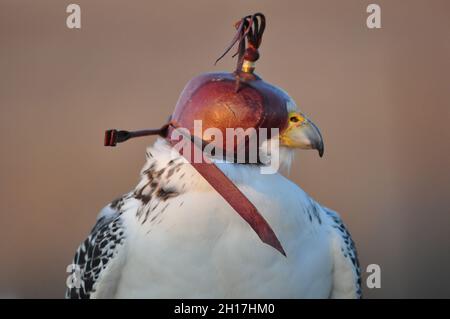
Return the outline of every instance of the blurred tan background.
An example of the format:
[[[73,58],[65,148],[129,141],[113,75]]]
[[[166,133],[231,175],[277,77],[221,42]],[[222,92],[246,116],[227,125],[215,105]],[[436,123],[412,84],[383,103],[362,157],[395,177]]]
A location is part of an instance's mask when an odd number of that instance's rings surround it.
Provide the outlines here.
[[[109,128],[139,129],[159,127],[171,112],[184,85],[194,75],[207,71],[232,70],[235,62],[228,56],[215,67],[213,63],[234,35],[232,24],[242,16],[259,10],[266,14],[268,22],[257,70],[264,79],[284,88],[321,129],[325,140],[325,156],[320,160],[315,152],[299,152],[291,174],[292,179],[320,202],[339,211],[349,227],[358,247],[365,280],[365,267],[373,262],[382,266],[381,289],[363,289],[367,298],[430,297],[450,297],[450,127],[450,2],[445,0],[419,1],[312,1],[187,1],[39,0],[0,0],[0,130],[2,145],[0,160],[0,297],[62,297],[65,289],[66,269],[76,248],[92,227],[98,211],[111,200],[134,187],[144,160],[145,147],[153,138],[136,140],[114,149],[102,147],[103,131]],[[73,1],[82,8],[82,30],[71,30],[66,27],[66,6]],[[366,6],[374,2],[382,8],[382,30],[369,30],[366,26]]]

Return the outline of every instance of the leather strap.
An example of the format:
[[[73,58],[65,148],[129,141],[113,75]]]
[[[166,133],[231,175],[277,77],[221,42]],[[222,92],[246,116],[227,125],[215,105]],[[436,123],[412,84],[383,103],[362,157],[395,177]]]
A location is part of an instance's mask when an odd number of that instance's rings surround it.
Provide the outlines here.
[[[212,162],[204,156],[200,163],[196,163],[193,160],[194,149],[199,147],[194,141],[190,139],[191,147],[191,159],[182,152],[183,148],[180,148],[179,153],[187,159],[194,168],[228,203],[250,226],[264,243],[273,247],[285,256],[287,256],[281,244],[276,235],[268,223],[251,202],[227,176]],[[163,137],[174,147],[179,141],[171,140],[168,136],[168,126],[175,128],[173,124],[169,123],[158,130],[150,130],[131,132],[125,131],[109,130],[105,132],[105,146],[116,146],[117,143],[123,142],[130,138],[135,137],[149,135],[159,135]]]
[[[199,163],[193,161],[194,148],[200,149],[194,141],[191,140],[191,158],[182,153],[182,147],[179,151],[180,154],[186,158],[195,169],[229,204],[250,226],[254,230],[261,240],[263,242],[273,247],[285,256],[287,256],[281,244],[276,235],[268,223],[253,204],[225,174],[212,162],[206,157]],[[174,141],[167,138],[173,147],[178,141]]]

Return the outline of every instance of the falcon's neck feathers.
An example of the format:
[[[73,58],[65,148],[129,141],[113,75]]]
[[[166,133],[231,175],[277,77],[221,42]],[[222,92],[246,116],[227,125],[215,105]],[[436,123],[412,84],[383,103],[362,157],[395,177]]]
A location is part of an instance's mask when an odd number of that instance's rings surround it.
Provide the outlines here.
[[[198,191],[209,190],[210,187],[188,162],[162,138],[158,138],[154,145],[147,148],[146,155],[147,160],[141,171],[140,181],[132,193],[132,197],[142,202],[135,216],[144,224],[154,212],[163,211],[168,199],[172,198],[192,190]],[[237,185],[241,184],[245,184],[260,177],[260,165],[252,164],[244,164],[228,163],[221,161],[216,161],[216,165]],[[280,148],[280,169],[288,169],[292,160],[292,151],[284,148]]]
[[[140,188],[142,183],[148,181],[148,173],[156,170],[158,173],[156,174],[158,178],[163,177],[165,169],[169,173],[167,177],[171,177],[174,171],[179,172],[183,164],[188,164],[187,160],[175,150],[162,138],[158,138],[155,143],[147,148],[146,155],[147,160],[141,171],[141,181],[136,189]],[[294,151],[291,149],[280,145],[279,150],[279,167],[278,171],[282,173],[289,173],[294,157]],[[232,163],[221,160],[212,159],[221,168],[226,168],[240,172],[260,170],[262,164]],[[270,143],[270,139],[268,142],[264,142],[259,152],[266,152],[268,157],[270,157],[270,148],[265,144]],[[239,176],[233,176],[237,178]]]
[[[158,160],[175,160],[182,157],[178,152],[171,147],[165,139],[161,138],[157,138],[157,139],[153,145],[148,147],[146,154],[148,159],[152,160],[158,156]],[[289,162],[291,157],[293,153],[291,149],[281,146],[280,149],[280,158],[281,162],[285,161]],[[270,149],[270,147],[267,147],[266,144],[270,143],[271,140],[267,140],[269,141],[263,143],[260,149],[260,152],[264,152],[263,149]],[[239,165],[262,165],[260,164],[248,164],[244,163],[244,164],[239,163]],[[219,160],[218,160],[218,162],[224,162]],[[268,153],[270,156],[270,150]]]

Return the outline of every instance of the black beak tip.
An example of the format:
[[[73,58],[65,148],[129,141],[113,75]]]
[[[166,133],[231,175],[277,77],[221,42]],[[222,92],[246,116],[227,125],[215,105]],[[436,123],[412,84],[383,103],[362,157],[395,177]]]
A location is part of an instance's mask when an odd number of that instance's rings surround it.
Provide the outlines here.
[[[320,157],[322,158],[324,153],[324,147],[322,143],[318,148],[318,152]]]

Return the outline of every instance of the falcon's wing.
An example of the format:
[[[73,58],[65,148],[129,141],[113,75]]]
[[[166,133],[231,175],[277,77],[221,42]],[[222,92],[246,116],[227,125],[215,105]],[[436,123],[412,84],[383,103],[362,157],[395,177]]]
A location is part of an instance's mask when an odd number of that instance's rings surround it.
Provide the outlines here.
[[[333,288],[330,297],[333,298],[361,298],[361,279],[360,268],[356,248],[351,236],[340,217],[337,213],[327,208],[323,207],[327,215],[330,217],[332,230],[332,234],[331,238],[332,242],[332,252],[334,260],[333,275]]]
[[[72,264],[73,278],[71,285],[66,291],[66,298],[76,299],[101,297],[108,298],[114,295],[120,275],[123,262],[124,251],[125,231],[121,217],[120,203],[123,199],[119,199],[107,206],[100,212],[96,223],[87,239],[81,244],[77,250]]]

